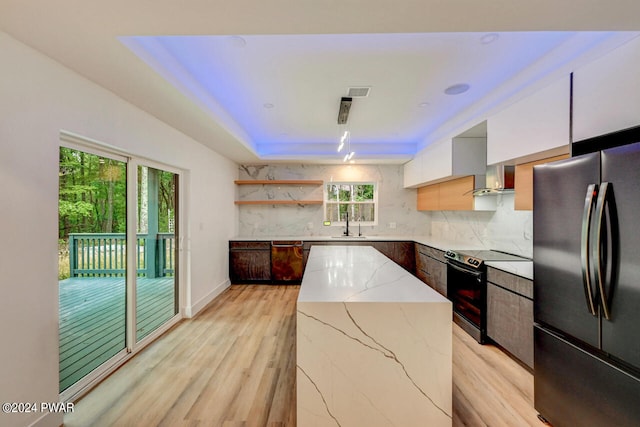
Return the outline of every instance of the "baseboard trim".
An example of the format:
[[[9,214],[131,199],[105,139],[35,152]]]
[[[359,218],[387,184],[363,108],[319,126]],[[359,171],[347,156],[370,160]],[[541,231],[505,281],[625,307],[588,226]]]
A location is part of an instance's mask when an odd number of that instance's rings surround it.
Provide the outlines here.
[[[49,412],[48,413],[42,414],[39,418],[29,425],[29,427],[63,427],[63,413]]]
[[[185,307],[184,310],[185,318],[192,318],[195,316],[219,295],[231,285],[229,278],[218,285],[210,292],[194,304],[190,306]]]

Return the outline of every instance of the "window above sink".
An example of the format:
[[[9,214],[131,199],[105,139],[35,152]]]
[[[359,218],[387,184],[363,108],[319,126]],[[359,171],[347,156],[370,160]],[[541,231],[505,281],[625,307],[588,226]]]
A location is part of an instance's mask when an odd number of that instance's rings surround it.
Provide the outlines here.
[[[372,182],[331,182],[325,184],[324,191],[324,221],[330,221],[332,226],[346,226],[347,213],[349,224],[356,225],[373,226],[378,224],[378,187],[376,183]],[[346,238],[362,238],[362,236],[340,236]]]

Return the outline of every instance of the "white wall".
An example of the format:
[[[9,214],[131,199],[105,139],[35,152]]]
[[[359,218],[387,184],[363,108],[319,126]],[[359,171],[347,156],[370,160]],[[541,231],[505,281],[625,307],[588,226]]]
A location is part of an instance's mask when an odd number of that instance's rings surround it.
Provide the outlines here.
[[[228,238],[236,233],[237,212],[233,203],[235,189],[232,182],[238,173],[236,165],[68,69],[0,32],[0,50],[2,57],[0,80],[0,218],[2,241],[0,248],[0,324],[2,328],[2,346],[0,352],[0,402],[54,402],[58,400],[57,194],[59,133],[64,130],[112,145],[131,153],[187,170],[187,222],[185,248],[190,247],[186,267],[190,283],[189,299],[181,305],[188,311],[199,309],[228,284]],[[0,414],[0,426],[23,426],[39,421],[37,425],[56,426],[62,423],[62,415],[24,414]]]

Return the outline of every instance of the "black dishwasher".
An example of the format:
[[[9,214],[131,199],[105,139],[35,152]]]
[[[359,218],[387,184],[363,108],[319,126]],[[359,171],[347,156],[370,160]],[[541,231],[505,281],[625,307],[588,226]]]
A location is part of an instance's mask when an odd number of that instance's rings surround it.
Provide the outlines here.
[[[300,283],[303,275],[303,241],[271,241],[271,265],[272,281],[276,283]]]

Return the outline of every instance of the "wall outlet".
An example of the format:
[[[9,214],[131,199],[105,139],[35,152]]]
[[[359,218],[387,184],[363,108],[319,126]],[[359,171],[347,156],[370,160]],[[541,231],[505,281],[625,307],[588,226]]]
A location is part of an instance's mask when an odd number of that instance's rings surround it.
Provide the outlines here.
[[[396,227],[396,222],[390,222],[388,225],[390,229],[395,229]]]
[[[313,222],[308,222],[307,227],[309,229],[313,229],[314,227],[314,226]]]

